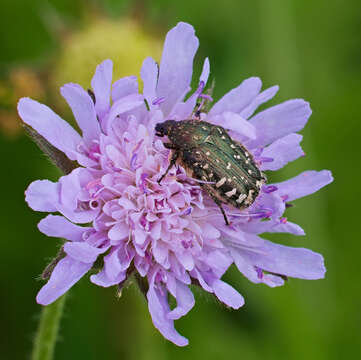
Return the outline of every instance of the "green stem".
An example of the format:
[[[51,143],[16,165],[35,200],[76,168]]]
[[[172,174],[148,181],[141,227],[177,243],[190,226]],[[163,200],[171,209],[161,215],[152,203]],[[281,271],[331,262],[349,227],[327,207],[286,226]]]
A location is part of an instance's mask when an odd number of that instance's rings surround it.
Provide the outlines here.
[[[66,295],[63,296],[53,303],[43,308],[41,313],[39,325],[34,342],[33,350],[31,360],[52,360],[53,358],[54,350],[58,334],[59,327],[60,321],[64,307]]]

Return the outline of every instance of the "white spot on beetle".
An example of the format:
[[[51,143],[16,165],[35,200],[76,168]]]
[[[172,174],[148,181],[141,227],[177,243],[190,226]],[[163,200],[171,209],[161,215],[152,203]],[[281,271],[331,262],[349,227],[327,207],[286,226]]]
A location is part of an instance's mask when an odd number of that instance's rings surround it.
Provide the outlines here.
[[[203,169],[207,169],[209,166],[210,165],[206,164],[203,166]]]
[[[247,196],[245,194],[241,194],[236,201],[238,203],[242,203]]]
[[[210,155],[210,152],[208,151],[204,154],[208,156]]]
[[[216,184],[217,189],[218,188],[223,185],[226,181],[226,179],[224,176],[223,178],[219,180]]]
[[[232,144],[229,146],[233,149],[235,149],[237,147],[233,144]]]
[[[226,169],[229,169],[227,170],[231,169],[231,163],[229,162],[228,161]]]
[[[232,190],[225,193],[226,196],[229,197],[230,197],[236,194],[237,190],[238,189],[234,188]]]
[[[252,174],[252,172],[249,168],[248,173],[251,174]]]

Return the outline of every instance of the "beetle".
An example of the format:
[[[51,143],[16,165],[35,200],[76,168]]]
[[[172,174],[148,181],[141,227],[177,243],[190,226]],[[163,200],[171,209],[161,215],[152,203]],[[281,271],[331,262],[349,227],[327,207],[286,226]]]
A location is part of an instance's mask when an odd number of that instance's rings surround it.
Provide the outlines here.
[[[169,141],[162,144],[173,151],[168,168],[158,181],[160,183],[177,161],[188,171],[189,175],[201,181],[200,185],[210,196],[219,207],[223,215],[226,225],[230,224],[221,204],[227,204],[242,209],[249,207],[256,199],[262,186],[266,181],[266,177],[258,167],[250,152],[241,144],[230,137],[226,129],[220,126],[196,119],[175,121],[170,119],[155,125],[155,135],[161,137],[168,136]]]

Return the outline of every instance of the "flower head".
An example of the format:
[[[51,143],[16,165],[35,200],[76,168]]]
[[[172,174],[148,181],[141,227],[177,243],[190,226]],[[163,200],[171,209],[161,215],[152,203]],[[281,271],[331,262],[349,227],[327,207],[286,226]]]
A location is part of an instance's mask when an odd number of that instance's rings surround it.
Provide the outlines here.
[[[322,278],[325,272],[322,256],[307,249],[287,247],[262,239],[259,235],[265,232],[286,232],[303,236],[303,230],[283,216],[289,202],[314,192],[333,180],[328,171],[308,171],[281,183],[264,185],[255,202],[248,208],[241,211],[231,207],[225,207],[231,225],[227,227],[218,207],[200,187],[199,181],[188,176],[183,166],[173,167],[159,185],[158,180],[168,167],[170,152],[155,134],[155,125],[168,119],[179,120],[195,117],[226,128],[233,139],[241,142],[250,151],[261,170],[277,170],[304,154],[299,144],[303,136],[296,133],[304,127],[311,113],[308,103],[302,100],[291,100],[253,115],[258,106],[272,98],[278,90],[276,86],[261,92],[261,81],[257,78],[247,79],[216,102],[207,114],[196,102],[213,99],[203,94],[210,73],[209,60],[205,59],[197,90],[184,100],[190,89],[194,56],[198,47],[198,40],[191,25],[180,23],[167,34],[160,66],[151,58],[145,59],[140,73],[144,84],[143,94],[139,93],[136,77],[125,77],[112,83],[112,62],[107,60],[97,67],[92,83],[92,96],[77,84],[67,84],[61,88],[61,93],[68,103],[82,132],[81,136],[67,123],[47,107],[26,97],[20,100],[18,108],[22,120],[79,166],[56,182],[41,180],[33,182],[26,191],[26,200],[31,208],[37,211],[60,213],[46,216],[39,224],[40,231],[47,235],[66,239],[63,249],[65,255],[56,265],[47,284],[41,289],[37,297],[38,303],[46,305],[56,300],[91,269],[97,259],[102,258],[104,266],[99,272],[90,276],[91,282],[105,287],[122,284],[134,272],[148,281],[147,300],[154,325],[169,340],[182,347],[189,342],[174,329],[174,321],[187,313],[194,306],[194,297],[188,286],[192,283],[198,285],[235,310],[244,304],[243,297],[232,287],[220,279],[233,262],[242,274],[255,283],[264,283],[272,287],[282,285],[285,277],[312,279]],[[176,299],[177,304],[172,310],[168,303],[168,293]]]

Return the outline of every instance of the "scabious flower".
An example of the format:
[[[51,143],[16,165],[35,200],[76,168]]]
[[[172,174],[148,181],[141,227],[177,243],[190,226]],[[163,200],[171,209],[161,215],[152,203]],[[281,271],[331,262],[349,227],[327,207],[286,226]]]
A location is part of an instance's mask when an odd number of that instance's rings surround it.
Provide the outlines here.
[[[49,236],[67,239],[63,247],[64,255],[57,263],[48,282],[37,295],[37,303],[44,305],[50,304],[68,290],[94,266],[96,260],[102,259],[103,268],[89,277],[93,283],[105,287],[122,284],[134,272],[146,280],[148,287],[146,294],[150,314],[156,328],[169,340],[180,346],[188,345],[188,341],[175,330],[173,321],[188,313],[194,304],[194,297],[188,285],[195,284],[212,294],[229,307],[236,309],[244,305],[244,299],[234,288],[220,279],[233,262],[242,274],[254,283],[264,283],[271,287],[283,285],[285,276],[306,279],[319,279],[324,277],[325,270],[322,256],[307,249],[284,246],[262,239],[259,235],[265,232],[304,235],[303,230],[283,216],[289,202],[315,192],[333,180],[329,171],[308,171],[281,183],[264,185],[256,201],[248,208],[242,211],[225,206],[231,225],[227,226],[218,207],[201,188],[196,180],[188,177],[182,166],[174,167],[159,185],[157,181],[169,164],[169,152],[154,132],[154,124],[170,119],[180,120],[194,117],[198,107],[197,102],[210,99],[204,92],[210,71],[209,60],[205,59],[197,90],[185,100],[190,88],[194,56],[198,47],[198,40],[192,27],[185,23],[180,23],[167,34],[160,66],[151,58],[145,59],[141,71],[143,94],[139,93],[136,76],[125,77],[112,83],[112,61],[106,60],[98,66],[91,83],[93,96],[77,84],[67,84],[61,88],[61,93],[70,106],[81,131],[82,136],[49,108],[29,98],[19,100],[18,110],[23,121],[79,166],[55,182],[40,180],[33,182],[26,191],[26,201],[33,210],[60,214],[46,216],[39,224],[40,231]],[[201,110],[200,118],[228,129],[232,138],[241,142],[250,151],[262,170],[277,170],[304,154],[299,144],[303,137],[296,132],[303,128],[311,113],[308,103],[300,99],[287,101],[253,115],[257,108],[277,94],[277,85],[261,92],[261,81],[257,78],[249,78],[216,102],[208,113]],[[172,310],[168,303],[168,294],[175,298],[176,305]]]

